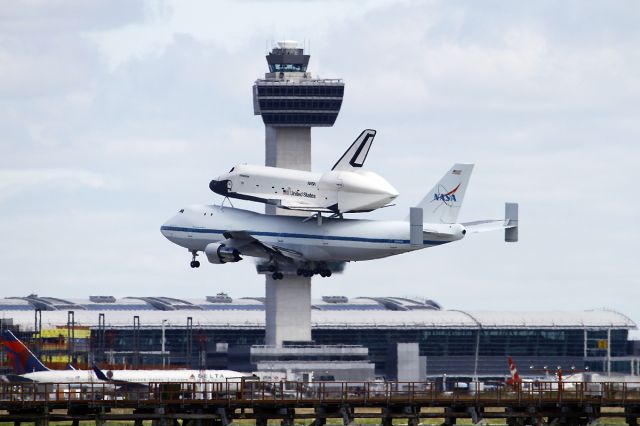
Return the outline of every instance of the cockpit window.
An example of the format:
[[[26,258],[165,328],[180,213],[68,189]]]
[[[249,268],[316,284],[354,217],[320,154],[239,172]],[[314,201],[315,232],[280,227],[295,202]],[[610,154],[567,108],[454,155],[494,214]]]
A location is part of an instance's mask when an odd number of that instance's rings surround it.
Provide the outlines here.
[[[229,172],[230,173],[232,173],[235,169],[235,167],[232,167]]]
[[[179,213],[184,213],[184,209],[180,209],[182,210],[179,210]]]

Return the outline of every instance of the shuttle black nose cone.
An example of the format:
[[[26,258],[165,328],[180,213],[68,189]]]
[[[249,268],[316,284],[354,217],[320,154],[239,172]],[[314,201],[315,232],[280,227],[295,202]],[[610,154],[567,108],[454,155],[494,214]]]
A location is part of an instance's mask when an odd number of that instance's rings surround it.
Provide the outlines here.
[[[221,195],[227,195],[228,191],[227,180],[220,181],[216,180],[212,180],[209,185],[209,188],[214,192]]]

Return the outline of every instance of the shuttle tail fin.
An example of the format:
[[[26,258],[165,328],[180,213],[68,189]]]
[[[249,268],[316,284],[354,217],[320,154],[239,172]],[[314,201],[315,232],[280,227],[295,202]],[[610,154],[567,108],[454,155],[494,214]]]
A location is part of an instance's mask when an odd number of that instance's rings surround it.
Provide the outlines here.
[[[425,223],[456,223],[458,216],[470,178],[474,165],[472,164],[454,164],[451,168],[423,199],[417,207],[422,208],[424,212],[424,219]]]
[[[14,370],[16,374],[22,374],[41,371],[48,371],[49,369],[25,346],[23,342],[18,339],[10,330],[4,330],[2,333],[2,344],[5,348],[9,357],[13,363]]]
[[[376,131],[371,129],[365,129],[358,137],[336,163],[331,170],[342,171],[349,171],[362,167],[365,161],[376,134]]]

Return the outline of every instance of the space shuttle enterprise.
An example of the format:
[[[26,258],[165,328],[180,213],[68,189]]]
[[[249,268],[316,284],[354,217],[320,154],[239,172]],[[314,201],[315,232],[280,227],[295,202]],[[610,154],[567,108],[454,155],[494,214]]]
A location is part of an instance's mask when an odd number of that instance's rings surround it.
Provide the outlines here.
[[[242,164],[234,167],[227,173],[211,181],[209,186],[212,191],[225,197],[255,201],[285,209],[322,213],[332,213],[337,216],[347,213],[369,212],[389,205],[398,195],[398,191],[386,180],[376,173],[362,169],[376,134],[376,130],[368,129],[363,131],[336,163],[329,172],[319,173],[283,168]]]

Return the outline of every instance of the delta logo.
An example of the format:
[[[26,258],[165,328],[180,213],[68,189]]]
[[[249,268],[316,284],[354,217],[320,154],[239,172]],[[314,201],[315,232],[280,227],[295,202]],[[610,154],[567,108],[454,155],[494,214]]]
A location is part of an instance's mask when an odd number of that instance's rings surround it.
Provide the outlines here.
[[[444,203],[448,205],[457,201],[455,194],[462,184],[460,182],[455,188],[447,192],[443,192],[447,190],[443,187],[438,189],[438,192],[434,193],[434,199],[431,201],[439,201]]]
[[[21,374],[20,372],[26,371],[28,360],[29,355],[24,349],[20,343],[15,341],[5,341],[1,342],[6,349],[8,358],[13,361],[16,373]]]

